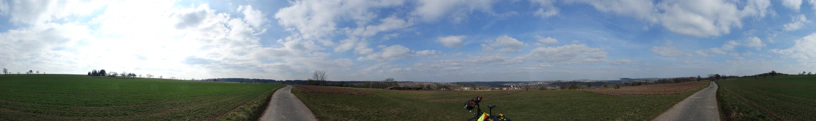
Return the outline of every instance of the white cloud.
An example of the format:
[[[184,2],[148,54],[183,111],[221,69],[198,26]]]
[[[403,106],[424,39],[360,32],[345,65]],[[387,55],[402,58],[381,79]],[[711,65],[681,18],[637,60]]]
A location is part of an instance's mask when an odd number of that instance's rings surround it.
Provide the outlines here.
[[[254,9],[253,9],[251,5],[246,5],[248,6],[239,6],[238,11],[242,11],[242,12],[244,15],[244,21],[248,24],[255,28],[260,28],[262,27],[265,22],[266,24],[268,20],[266,15],[261,12],[260,10]]]
[[[785,24],[783,26],[785,31],[794,31],[799,29],[803,27],[806,22],[808,22],[808,21],[804,14],[798,14],[800,15],[791,17],[792,21],[791,23]]]
[[[658,22],[658,18],[656,16],[659,12],[651,0],[579,0],[575,1],[569,1],[572,2],[580,2],[589,4],[599,11],[603,12],[619,14],[633,17],[637,19],[644,20],[649,22],[654,23]]]
[[[368,42],[363,40],[364,41],[361,41],[357,43],[356,44],[354,49],[355,53],[360,54],[369,54],[373,52],[373,49],[369,48],[368,46]]]
[[[546,44],[556,44],[559,42],[555,39],[550,37],[546,37],[546,38],[536,35],[536,39],[538,40],[538,43],[536,43],[536,46],[544,46]]]
[[[502,48],[497,51],[501,52],[518,52],[523,48],[524,44],[523,42],[517,40],[517,39],[504,35],[499,37],[495,40],[487,40],[485,44],[481,44],[481,45],[485,51],[493,51],[495,47]]]
[[[492,0],[419,0],[416,9],[412,14],[416,15],[422,20],[428,22],[432,22],[445,17],[449,17],[455,22],[462,21],[467,19],[467,14],[475,10],[480,10],[488,13],[492,13],[491,5],[496,1]]]
[[[711,48],[710,47],[709,52],[717,54],[725,54],[727,53],[723,50],[719,48]]]
[[[737,42],[733,40],[730,40],[726,42],[721,48],[724,50],[730,51],[734,49],[735,47],[739,45],[739,43],[737,43]]]
[[[356,38],[349,38],[347,39],[341,40],[339,45],[334,48],[334,51],[337,52],[344,52],[350,50],[354,47],[357,40]]]
[[[632,63],[632,61],[627,59],[620,59],[622,60],[618,60],[609,62],[611,64],[618,64],[616,65],[624,64],[628,64]]]
[[[463,66],[465,65],[462,61],[456,60],[437,60],[439,61],[423,62],[417,62],[412,65],[414,69],[414,70],[424,72],[436,72],[441,70],[448,71],[460,70],[465,68],[467,66]]]
[[[803,0],[780,0],[782,1],[782,5],[787,8],[797,11],[799,11],[800,8],[802,4]]]
[[[462,41],[466,36],[448,36],[444,37],[440,37],[436,40],[441,43],[445,46],[449,48],[456,48],[460,47],[464,45]]]
[[[654,4],[649,0],[605,0],[599,1],[583,0],[566,2],[586,3],[591,5],[599,11],[627,16],[653,23],[659,23],[671,31],[680,34],[701,37],[717,36],[729,33],[732,27],[742,28],[742,24],[741,19],[752,16],[758,19],[762,18],[766,15],[776,13],[770,8],[771,4],[769,0],[750,0],[741,7],[738,7],[736,1],[720,0],[667,0]]]
[[[797,59],[797,61],[806,66],[800,68],[812,68],[816,67],[816,47],[816,33],[811,33],[811,34],[800,39],[797,39],[792,47],[785,49],[775,49],[770,52],[772,52],[787,56],[791,58]]]
[[[337,20],[348,20],[362,26],[366,25],[377,17],[375,13],[373,13],[372,9],[379,8],[402,5],[405,2],[401,0],[380,0],[376,1],[358,0],[299,0],[295,1],[289,1],[292,5],[288,7],[282,8],[275,14],[275,18],[278,19],[279,24],[287,28],[287,30],[298,32],[306,40],[320,39],[324,37],[333,35],[337,29]]]
[[[692,0],[682,0],[680,1],[676,1],[661,3],[657,6],[666,13],[660,16],[663,26],[664,26],[671,31],[682,34],[700,37],[717,36],[723,33],[729,33],[732,26],[741,27],[740,16],[739,18],[737,7],[733,4],[718,0],[700,0],[696,1]]]
[[[437,51],[433,50],[420,50],[422,51],[417,51],[414,53],[418,56],[432,56],[437,54]]]
[[[762,43],[762,42],[758,37],[754,36],[755,37],[749,37],[745,42],[744,46],[749,47],[753,47],[757,49],[758,50],[765,46],[766,45]]]
[[[809,0],[809,2],[812,6],[812,9],[816,10],[816,0]]]
[[[719,48],[708,48],[710,49],[704,51],[700,50],[694,51],[699,55],[704,56],[708,56],[711,55],[707,53],[720,54],[726,54],[730,51],[733,51],[735,47],[741,45],[737,42],[733,40],[730,40],[725,43]],[[754,37],[750,37],[749,39],[745,41],[747,43],[742,46],[753,47],[760,49],[763,45],[764,46],[758,38]],[[758,43],[756,42],[759,41]],[[736,53],[731,53],[734,54]]]
[[[373,36],[380,32],[389,31],[393,30],[407,27],[411,25],[413,23],[407,22],[408,21],[402,19],[395,16],[391,16],[386,18],[380,19],[380,24],[378,25],[369,25],[365,27],[355,28],[357,29],[351,29],[345,28],[346,31],[352,35],[360,36],[365,37]]]
[[[552,8],[547,8],[546,12],[544,9],[545,8],[541,8],[534,12],[533,14],[534,16],[538,16],[543,18],[547,18],[558,14],[559,12],[557,8],[551,7]]]
[[[704,50],[696,50],[695,53],[701,56],[706,57],[711,55],[707,54],[709,53]]]
[[[372,60],[384,61],[385,60],[397,60],[405,58],[412,56],[412,51],[409,49],[400,45],[391,45],[393,46],[384,47],[381,52],[378,52],[370,54],[364,57],[360,57],[356,59],[359,61]]]
[[[685,55],[688,56],[689,54],[685,52],[674,46],[672,42],[671,41],[667,41],[661,46],[655,46],[650,49],[650,51],[659,55],[664,56],[681,56]]]
[[[535,16],[538,16],[543,18],[547,18],[558,14],[559,13],[559,9],[553,5],[555,2],[555,0],[531,0],[532,3],[535,4],[537,3],[541,8],[540,8],[532,14]]]
[[[496,64],[516,64],[524,62],[522,58],[512,58],[504,57],[500,55],[483,55],[481,56],[474,56],[464,59],[463,62],[464,62],[475,65],[479,65]]]
[[[528,59],[539,61],[547,62],[564,63],[594,63],[599,62],[606,61],[606,57],[607,53],[604,49],[600,48],[593,48],[589,47],[584,44],[571,44],[567,45],[553,47],[539,47],[531,50],[529,56],[528,54]]]
[[[59,20],[63,20],[68,17],[75,16],[83,16],[91,14],[95,10],[107,5],[107,1],[68,1],[46,0],[21,0],[19,1],[3,1],[4,5],[0,6],[0,14],[6,14],[10,15],[9,21],[15,23],[20,23],[33,24],[47,22],[51,22]]]

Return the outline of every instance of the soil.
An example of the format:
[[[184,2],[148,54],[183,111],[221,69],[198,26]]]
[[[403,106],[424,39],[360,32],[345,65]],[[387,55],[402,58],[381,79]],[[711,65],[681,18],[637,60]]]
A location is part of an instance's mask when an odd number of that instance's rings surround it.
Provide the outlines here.
[[[346,89],[335,87],[321,86],[301,85],[295,85],[295,87],[301,92],[308,93],[312,93],[331,94],[335,94],[352,95],[356,95],[371,96],[372,94],[366,92],[355,90]]]
[[[665,84],[644,85],[642,86],[626,86],[619,89],[603,89],[587,90],[590,92],[611,95],[653,95],[676,94],[681,93],[692,90],[697,89],[709,83],[707,82],[700,82],[687,82],[683,83]]]

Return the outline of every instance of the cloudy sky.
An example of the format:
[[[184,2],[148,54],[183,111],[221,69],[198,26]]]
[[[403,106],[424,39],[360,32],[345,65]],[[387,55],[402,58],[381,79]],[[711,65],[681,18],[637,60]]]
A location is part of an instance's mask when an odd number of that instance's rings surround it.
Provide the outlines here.
[[[401,80],[428,81],[470,81],[606,79],[656,77],[703,76],[714,73],[733,75],[749,75],[773,70],[786,73],[800,73],[804,71],[816,71],[816,25],[811,19],[816,17],[816,0],[666,0],[660,1],[638,0],[401,0],[318,0],[178,1],[165,0],[103,1],[81,0],[55,1],[25,0],[1,0],[0,5],[0,65],[12,72],[35,70],[51,73],[84,74],[93,69],[191,79],[233,77],[281,79],[307,79],[314,70],[324,70],[331,80],[381,80],[391,77]]]

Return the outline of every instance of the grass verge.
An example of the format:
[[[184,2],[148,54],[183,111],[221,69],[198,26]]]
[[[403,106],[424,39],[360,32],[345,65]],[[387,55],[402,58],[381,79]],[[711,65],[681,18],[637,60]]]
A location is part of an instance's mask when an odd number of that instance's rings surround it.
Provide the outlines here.
[[[262,116],[269,104],[269,102],[274,92],[278,90],[279,88],[283,86],[279,86],[272,90],[268,91],[249,102],[231,111],[218,119],[218,120],[235,121],[256,121]]]

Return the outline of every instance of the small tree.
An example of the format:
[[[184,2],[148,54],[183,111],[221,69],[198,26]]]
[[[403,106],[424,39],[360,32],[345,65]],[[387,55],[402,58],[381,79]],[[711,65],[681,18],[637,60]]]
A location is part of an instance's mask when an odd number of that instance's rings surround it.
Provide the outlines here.
[[[313,73],[313,77],[310,79],[316,81],[322,85],[324,85],[326,80],[327,80],[327,76],[325,72],[323,71],[316,71]]]
[[[107,74],[105,70],[103,69],[102,69],[98,72],[98,76],[108,76],[105,74]]]
[[[398,85],[394,78],[388,78],[384,80],[384,82],[387,86],[385,87],[397,87]]]
[[[4,74],[8,74],[8,72],[6,68],[3,68],[3,72]]]
[[[587,86],[589,90],[590,89],[594,86],[592,86],[592,82],[587,82]]]
[[[573,82],[571,85],[570,84],[568,89],[579,89],[580,87],[578,83],[579,82]]]

